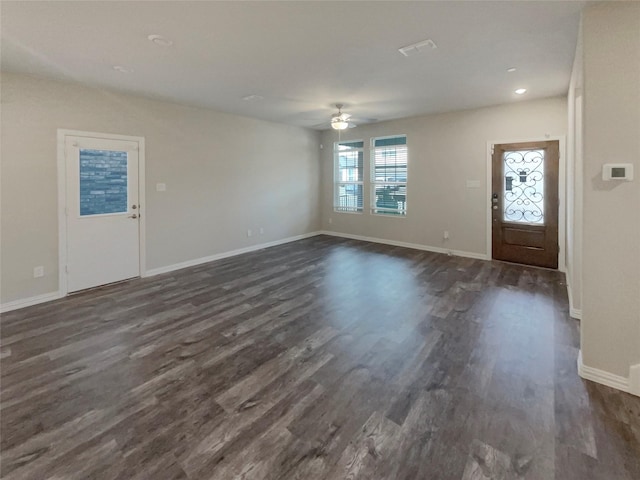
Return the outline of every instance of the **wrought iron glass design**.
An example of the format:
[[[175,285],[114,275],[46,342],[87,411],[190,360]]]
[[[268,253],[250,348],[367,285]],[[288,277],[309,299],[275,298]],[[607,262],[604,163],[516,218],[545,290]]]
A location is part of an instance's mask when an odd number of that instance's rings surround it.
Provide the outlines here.
[[[503,217],[504,221],[510,222],[534,224],[544,224],[544,150],[527,150],[523,151],[508,151],[503,153],[504,190],[503,195],[504,202]]]
[[[128,212],[127,187],[127,152],[117,151],[81,149],[79,157],[80,165],[80,176],[79,180],[80,190],[79,194],[80,200],[80,215],[84,216],[123,213]]]

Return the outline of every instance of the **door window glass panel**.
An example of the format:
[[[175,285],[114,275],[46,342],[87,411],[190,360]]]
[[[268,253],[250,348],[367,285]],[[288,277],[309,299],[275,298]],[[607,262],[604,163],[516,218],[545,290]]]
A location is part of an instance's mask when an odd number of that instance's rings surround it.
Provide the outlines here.
[[[80,149],[80,178],[79,182],[80,192],[80,216],[120,213],[126,213],[128,209],[127,186],[127,152],[117,151]]]
[[[508,151],[503,153],[503,169],[504,173],[503,192],[504,203],[503,220],[509,222],[535,224],[544,224],[544,150],[527,150],[523,151]]]

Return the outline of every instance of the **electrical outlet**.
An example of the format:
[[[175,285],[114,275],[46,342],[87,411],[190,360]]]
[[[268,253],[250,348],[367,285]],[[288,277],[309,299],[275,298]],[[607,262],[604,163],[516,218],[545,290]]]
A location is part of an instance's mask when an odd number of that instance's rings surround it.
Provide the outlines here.
[[[162,192],[166,191],[166,184],[164,183],[157,183],[156,186],[156,191],[161,192]]]
[[[262,227],[260,227],[259,232],[260,235],[263,235],[264,233],[264,228]]]
[[[332,224],[332,218],[329,218],[328,221],[329,224]]]
[[[42,266],[35,266],[33,270],[33,277],[35,278],[39,278],[44,276],[44,267]]]
[[[443,233],[443,237],[445,240],[449,239],[449,231],[444,231]]]
[[[252,237],[253,233],[251,229],[248,229],[247,232],[247,237]]]

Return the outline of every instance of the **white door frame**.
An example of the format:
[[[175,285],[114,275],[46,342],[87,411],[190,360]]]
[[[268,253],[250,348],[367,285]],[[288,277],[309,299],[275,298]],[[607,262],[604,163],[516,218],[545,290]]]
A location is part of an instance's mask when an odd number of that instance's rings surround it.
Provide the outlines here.
[[[67,263],[67,197],[66,193],[67,189],[66,160],[65,141],[67,136],[129,141],[138,143],[138,152],[139,160],[138,164],[139,174],[138,179],[139,211],[140,215],[139,226],[139,259],[140,277],[144,277],[146,273],[146,217],[145,178],[145,141],[144,137],[63,129],[57,129],[57,164],[58,186],[58,271],[59,285],[58,294],[60,298],[68,295],[68,287],[66,267]]]
[[[542,138],[538,137],[532,138],[509,139],[496,141],[491,141],[487,142],[487,173],[486,224],[487,228],[486,235],[487,249],[486,251],[487,259],[492,260],[492,206],[491,202],[492,184],[492,146],[498,144],[506,144],[536,142],[551,141],[559,141],[558,190],[559,197],[558,226],[558,242],[559,246],[558,261],[558,270],[562,272],[566,272],[566,254],[565,250],[566,244],[566,142],[566,136],[545,136]]]

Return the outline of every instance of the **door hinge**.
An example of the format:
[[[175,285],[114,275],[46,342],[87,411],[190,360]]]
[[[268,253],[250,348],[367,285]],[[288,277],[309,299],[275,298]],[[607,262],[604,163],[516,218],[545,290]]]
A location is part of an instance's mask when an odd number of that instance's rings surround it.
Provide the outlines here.
[[[494,153],[495,145],[491,145],[491,154],[493,155]]]

